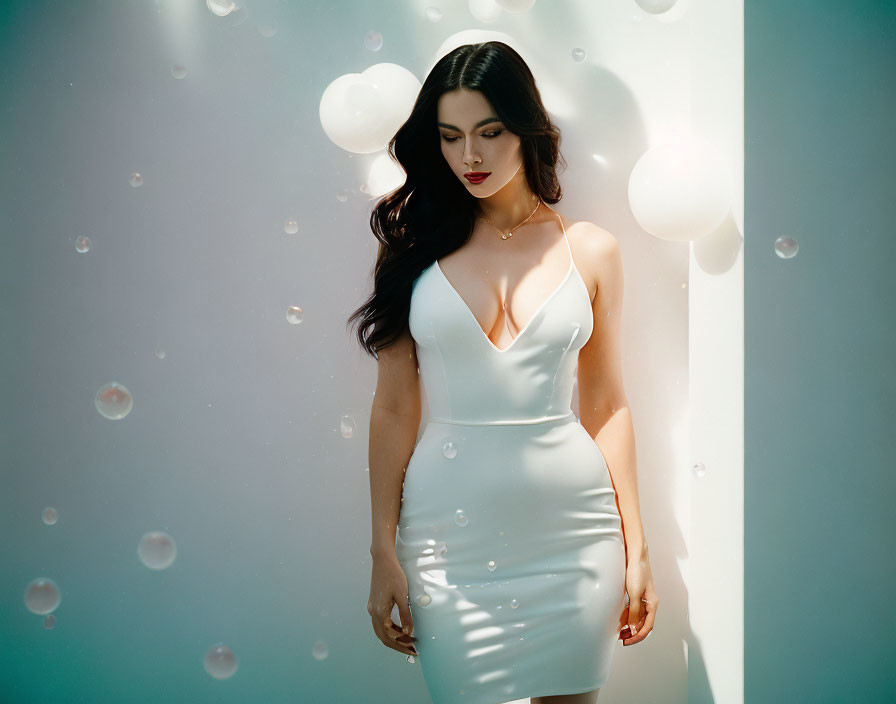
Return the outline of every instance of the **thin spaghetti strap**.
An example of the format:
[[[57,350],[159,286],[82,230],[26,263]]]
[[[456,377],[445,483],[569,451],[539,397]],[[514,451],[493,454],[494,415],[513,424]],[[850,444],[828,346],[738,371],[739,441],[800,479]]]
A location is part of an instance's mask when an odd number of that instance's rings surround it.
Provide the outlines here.
[[[568,237],[563,220],[559,213],[549,208],[559,219],[570,257],[570,259],[574,264],[574,259]]]

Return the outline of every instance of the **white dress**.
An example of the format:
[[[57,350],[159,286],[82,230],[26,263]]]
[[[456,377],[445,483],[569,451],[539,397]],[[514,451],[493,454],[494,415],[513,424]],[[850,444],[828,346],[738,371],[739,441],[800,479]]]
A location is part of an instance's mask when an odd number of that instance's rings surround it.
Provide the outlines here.
[[[430,418],[406,468],[395,552],[407,578],[418,660],[433,704],[497,704],[527,697],[580,693],[601,687],[608,678],[624,602],[624,544],[615,492],[604,457],[570,408],[578,353],[593,331],[593,314],[588,290],[575,264],[562,218],[560,222],[571,261],[566,276],[505,350],[495,346],[435,261],[413,284],[408,326],[416,345],[421,381],[429,402]]]

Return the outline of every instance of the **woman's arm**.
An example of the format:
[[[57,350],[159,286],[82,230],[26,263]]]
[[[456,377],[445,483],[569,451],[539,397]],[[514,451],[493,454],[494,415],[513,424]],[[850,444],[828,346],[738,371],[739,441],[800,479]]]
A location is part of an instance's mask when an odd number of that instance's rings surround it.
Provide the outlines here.
[[[406,331],[394,344],[378,351],[378,381],[371,412],[369,435],[369,473],[371,500],[372,534],[370,551],[372,556],[394,555],[396,532],[405,470],[413,451],[421,417],[421,402],[415,346],[410,333]]]
[[[621,357],[621,317],[624,285],[622,260],[618,242],[613,235],[592,223],[585,222],[578,224],[582,232],[580,251],[598,286],[592,303],[594,328],[591,338],[579,352],[578,373],[579,416],[581,423],[598,446],[608,465],[622,519],[626,550],[629,557],[646,554],[647,545],[641,520],[637,483],[635,439],[632,418],[623,384]]]

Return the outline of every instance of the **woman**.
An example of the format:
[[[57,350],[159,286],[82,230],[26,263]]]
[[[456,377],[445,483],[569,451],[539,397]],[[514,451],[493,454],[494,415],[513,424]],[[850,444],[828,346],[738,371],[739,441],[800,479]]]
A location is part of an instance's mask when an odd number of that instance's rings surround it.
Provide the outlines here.
[[[378,359],[378,381],[369,424],[373,567],[368,608],[377,637],[390,648],[418,656],[434,704],[494,704],[530,697],[533,704],[593,704],[609,673],[615,640],[637,644],[652,630],[657,603],[638,506],[633,429],[621,376],[620,338],[623,277],[618,245],[613,235],[588,222],[568,223],[547,205],[562,198],[557,176],[559,133],[548,118],[529,68],[510,46],[496,41],[461,46],[438,61],[425,81],[410,116],[388,145],[407,173],[406,183],[376,205],[370,224],[380,243],[373,295],[349,320],[364,316],[357,335],[362,346]],[[431,416],[416,447],[424,390]],[[579,419],[570,408],[575,373],[579,383]],[[396,604],[403,629],[390,619]]]

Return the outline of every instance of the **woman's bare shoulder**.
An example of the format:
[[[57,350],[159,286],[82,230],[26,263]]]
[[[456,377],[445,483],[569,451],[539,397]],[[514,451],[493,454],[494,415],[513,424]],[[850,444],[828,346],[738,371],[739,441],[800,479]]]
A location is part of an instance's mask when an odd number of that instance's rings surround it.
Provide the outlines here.
[[[588,288],[592,301],[600,283],[601,273],[607,266],[608,260],[612,260],[618,254],[618,242],[615,236],[607,230],[590,221],[578,221],[564,218],[564,222],[570,242],[570,246],[574,254],[577,266]]]

